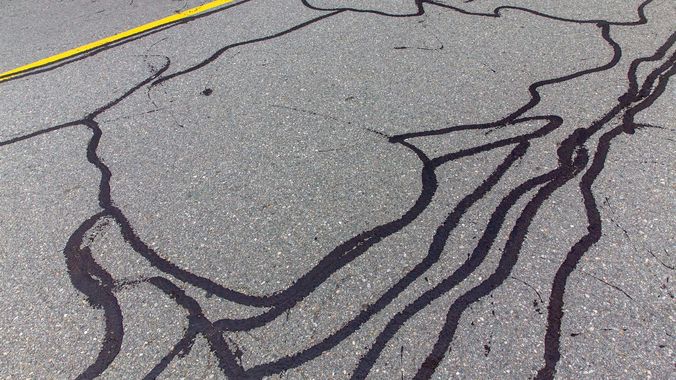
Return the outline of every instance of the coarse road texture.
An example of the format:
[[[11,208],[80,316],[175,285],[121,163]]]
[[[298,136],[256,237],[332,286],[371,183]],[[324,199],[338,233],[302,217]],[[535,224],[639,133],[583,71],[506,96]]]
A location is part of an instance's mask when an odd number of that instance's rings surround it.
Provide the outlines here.
[[[369,0],[238,0],[215,10],[7,80],[0,83],[0,378],[77,378],[468,379],[675,379],[676,163],[676,3],[671,0]],[[0,73],[204,3],[191,0],[5,1],[0,16]]]

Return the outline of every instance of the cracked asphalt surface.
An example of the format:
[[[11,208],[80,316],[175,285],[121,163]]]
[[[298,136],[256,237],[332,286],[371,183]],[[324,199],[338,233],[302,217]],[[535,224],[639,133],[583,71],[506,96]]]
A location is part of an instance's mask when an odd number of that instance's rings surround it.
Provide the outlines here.
[[[674,132],[676,125],[676,4],[667,0],[626,1],[430,0],[417,1],[246,0],[0,83],[0,378],[61,378],[484,379],[645,379],[676,379],[675,341],[676,155]],[[0,19],[0,72],[198,5],[205,1],[5,1]]]

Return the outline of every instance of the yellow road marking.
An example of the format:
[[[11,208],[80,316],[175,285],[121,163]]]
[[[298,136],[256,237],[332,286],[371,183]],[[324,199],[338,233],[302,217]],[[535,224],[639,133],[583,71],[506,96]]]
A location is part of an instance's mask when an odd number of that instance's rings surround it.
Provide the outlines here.
[[[169,24],[188,17],[193,16],[234,1],[235,0],[216,0],[204,4],[172,15],[134,28],[81,46],[34,62],[11,70],[0,74],[0,82],[4,81],[24,72],[40,67],[45,66],[94,49],[156,28],[165,25]]]

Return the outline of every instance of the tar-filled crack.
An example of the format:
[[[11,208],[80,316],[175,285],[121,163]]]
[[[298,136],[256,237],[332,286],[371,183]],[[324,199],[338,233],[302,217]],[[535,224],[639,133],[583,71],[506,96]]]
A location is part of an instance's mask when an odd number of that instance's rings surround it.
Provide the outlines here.
[[[124,318],[116,294],[119,290],[144,283],[156,287],[185,312],[188,323],[183,335],[144,378],[151,379],[160,375],[175,358],[186,356],[191,350],[198,336],[205,338],[223,373],[230,378],[255,378],[284,373],[328,352],[350,337],[421,278],[427,283],[427,290],[391,317],[359,358],[352,379],[365,379],[396,335],[408,321],[470,277],[484,262],[492,248],[500,251],[499,261],[494,271],[452,301],[432,348],[414,375],[415,380],[431,378],[450,350],[463,313],[511,277],[536,292],[533,306],[539,314],[545,302],[536,288],[512,275],[533,220],[548,199],[565,185],[576,181],[581,194],[587,221],[587,232],[569,249],[552,282],[548,302],[543,362],[536,379],[553,379],[560,356],[561,323],[564,317],[564,296],[568,280],[584,255],[602,236],[602,222],[593,186],[604,167],[614,139],[623,134],[631,134],[644,125],[634,122],[635,115],[652,105],[665,90],[667,83],[676,70],[674,54],[668,55],[676,39],[674,33],[650,56],[632,60],[627,73],[628,88],[613,107],[590,125],[576,129],[558,144],[556,167],[523,181],[508,191],[492,211],[470,254],[446,277],[431,283],[426,275],[449,247],[449,237],[470,209],[495,189],[497,184],[526,156],[532,143],[559,129],[565,123],[561,116],[551,114],[528,116],[542,100],[539,89],[615,68],[622,58],[622,47],[612,38],[611,28],[647,24],[644,9],[652,0],[645,1],[637,8],[638,20],[629,22],[567,19],[516,6],[502,6],[489,13],[475,13],[430,0],[416,0],[416,12],[404,15],[352,8],[320,9],[302,0],[306,7],[323,13],[319,16],[277,33],[228,45],[219,49],[196,65],[167,74],[171,61],[165,56],[160,67],[148,65],[153,74],[117,98],[80,119],[0,142],[1,147],[66,128],[83,127],[92,132],[86,150],[86,158],[99,172],[98,203],[101,210],[83,221],[68,239],[63,251],[69,276],[74,287],[84,295],[91,306],[104,312],[105,334],[97,357],[78,377],[84,379],[97,377],[108,368],[120,352],[124,336]],[[529,98],[523,105],[496,121],[455,126],[390,136],[375,130],[369,131],[411,152],[420,162],[420,192],[416,200],[398,218],[362,232],[338,245],[289,287],[267,295],[253,295],[234,290],[180,267],[158,253],[138,235],[122,209],[116,206],[111,193],[112,172],[97,151],[104,134],[97,118],[139,90],[146,89],[149,99],[153,87],[205,67],[231,49],[276,39],[340,14],[369,13],[386,17],[414,17],[425,15],[425,5],[476,17],[500,17],[503,10],[518,11],[553,21],[592,25],[598,28],[601,39],[614,51],[607,63],[559,77],[535,82],[528,87]],[[288,324],[291,310],[337,272],[387,238],[401,231],[416,220],[430,205],[438,189],[437,170],[448,163],[500,149],[509,148],[493,171],[455,205],[436,229],[424,257],[372,302],[363,304],[358,314],[335,331],[322,334],[322,339],[291,354],[248,368],[243,363],[244,350],[226,333],[240,331],[250,335],[253,329],[266,325],[284,314]],[[115,279],[95,260],[89,246],[101,230],[116,225],[126,244],[161,272],[163,276]],[[419,139],[467,131],[487,130],[536,123],[538,129],[431,158],[413,142]],[[248,318],[209,320],[198,301],[186,294],[181,282],[199,288],[209,295],[250,307],[265,308],[261,313]],[[349,124],[334,117],[296,107],[274,105],[282,108]],[[644,63],[659,64],[640,81],[637,72]],[[493,248],[501,232],[507,232],[507,238],[502,247]],[[598,277],[590,275],[596,279],[632,298],[626,291]],[[401,345],[399,360],[403,377],[404,349]],[[484,347],[485,357],[491,353],[491,338]],[[206,87],[200,94],[210,96],[215,90]]]

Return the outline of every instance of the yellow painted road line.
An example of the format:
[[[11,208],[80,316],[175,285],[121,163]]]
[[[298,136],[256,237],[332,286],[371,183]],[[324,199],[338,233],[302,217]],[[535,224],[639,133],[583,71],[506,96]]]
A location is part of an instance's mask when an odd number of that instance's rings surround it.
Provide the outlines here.
[[[106,45],[115,42],[119,41],[180,20],[189,17],[196,15],[234,1],[235,0],[216,0],[204,4],[172,15],[134,28],[81,46],[31,63],[0,74],[0,82],[4,81],[24,72],[60,61]]]

